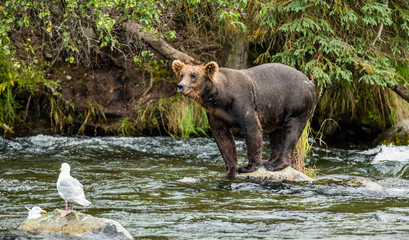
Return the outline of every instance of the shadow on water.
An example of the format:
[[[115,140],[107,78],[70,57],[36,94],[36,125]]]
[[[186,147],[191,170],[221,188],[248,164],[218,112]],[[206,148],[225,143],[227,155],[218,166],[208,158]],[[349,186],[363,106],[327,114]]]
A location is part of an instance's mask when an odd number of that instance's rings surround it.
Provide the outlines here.
[[[83,183],[86,196],[93,204],[88,207],[77,206],[79,211],[99,217],[108,218],[118,221],[136,238],[153,239],[312,239],[405,239],[409,232],[409,147],[382,146],[369,149],[355,147],[344,149],[315,147],[309,164],[317,167],[319,171],[318,181],[313,183],[263,182],[230,181],[223,178],[224,164],[216,145],[212,139],[204,138],[179,139],[166,137],[138,137],[134,138],[108,137],[99,138],[46,136],[40,135],[32,137],[9,139],[0,138],[0,236],[10,238],[27,237],[15,230],[27,215],[25,206],[31,207],[37,205],[49,211],[64,207],[64,201],[59,197],[55,186],[61,162],[69,162],[72,168],[71,174]],[[382,185],[387,194],[379,194],[342,184],[349,178],[364,177]],[[240,164],[246,163],[246,151],[244,142],[239,140],[237,145]],[[27,238],[37,238],[33,235]],[[267,150],[263,155],[268,156]]]

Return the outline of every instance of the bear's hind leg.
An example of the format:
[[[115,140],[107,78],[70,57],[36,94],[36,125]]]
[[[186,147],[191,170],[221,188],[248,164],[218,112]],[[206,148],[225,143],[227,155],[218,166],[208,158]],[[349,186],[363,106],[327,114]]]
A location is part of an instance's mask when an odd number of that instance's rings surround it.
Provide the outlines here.
[[[280,128],[274,131],[269,133],[270,145],[270,151],[271,149],[269,161],[264,164],[264,165],[268,170],[275,171],[270,169],[275,169],[284,167],[286,166],[279,166],[281,165],[276,163],[281,163],[283,162],[279,159],[282,159],[283,155],[283,150],[282,152],[283,146],[283,130],[284,129]]]
[[[267,170],[274,171],[278,171],[290,166],[292,157],[293,157],[293,152],[296,145],[303,131],[305,126],[308,119],[298,116],[300,117],[293,117],[286,119],[282,132],[283,133],[282,138],[282,151],[281,156],[273,161],[269,161],[265,166]]]

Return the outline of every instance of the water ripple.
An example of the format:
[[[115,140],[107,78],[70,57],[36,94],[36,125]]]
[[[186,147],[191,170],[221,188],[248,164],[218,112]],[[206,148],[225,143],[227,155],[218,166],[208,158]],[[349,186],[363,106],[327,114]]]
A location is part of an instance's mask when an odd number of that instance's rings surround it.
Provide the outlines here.
[[[85,195],[93,203],[88,207],[78,206],[79,211],[101,217],[109,218],[120,222],[134,237],[144,239],[281,239],[303,239],[307,238],[328,239],[394,239],[405,238],[409,232],[408,210],[409,206],[409,147],[382,146],[363,150],[359,148],[345,149],[314,147],[309,164],[318,167],[319,180],[314,183],[292,183],[231,181],[223,178],[224,164],[216,144],[212,138],[194,138],[182,139],[166,137],[67,137],[39,135],[31,137],[11,139],[0,138],[0,234],[0,238],[14,234],[13,230],[24,220],[27,214],[25,206],[39,205],[48,211],[64,207],[64,200],[59,197],[55,185],[58,175],[58,170],[62,162],[70,162],[72,169],[72,174],[84,184]],[[348,186],[342,183],[356,177],[363,177],[382,185],[389,195],[385,196],[365,193],[363,189]],[[247,162],[245,142],[239,138],[237,142],[237,152],[240,164]],[[267,142],[262,153],[266,159],[269,154],[269,145]]]

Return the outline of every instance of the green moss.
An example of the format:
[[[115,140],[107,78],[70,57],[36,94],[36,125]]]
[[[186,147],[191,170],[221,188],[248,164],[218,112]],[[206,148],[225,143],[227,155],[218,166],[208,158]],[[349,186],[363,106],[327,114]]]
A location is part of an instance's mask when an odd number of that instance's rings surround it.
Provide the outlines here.
[[[75,89],[79,89],[83,86],[88,82],[88,78],[87,80],[85,77],[80,78],[78,81],[75,82],[74,87]]]
[[[398,146],[409,146],[409,134],[405,135],[394,134],[387,139],[383,140],[380,144],[385,145],[390,145],[390,144]]]

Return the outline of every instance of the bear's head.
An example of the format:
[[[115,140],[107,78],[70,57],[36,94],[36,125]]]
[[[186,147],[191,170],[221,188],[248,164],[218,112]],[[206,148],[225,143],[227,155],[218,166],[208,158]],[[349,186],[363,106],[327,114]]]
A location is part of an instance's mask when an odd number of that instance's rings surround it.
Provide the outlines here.
[[[178,92],[179,92],[186,96],[191,97],[198,100],[198,95],[203,87],[211,85],[215,82],[215,75],[218,70],[218,66],[216,62],[208,62],[205,66],[201,65],[197,65],[193,66],[185,64],[179,60],[175,60],[172,64],[173,70],[179,78],[181,82],[177,86]]]

